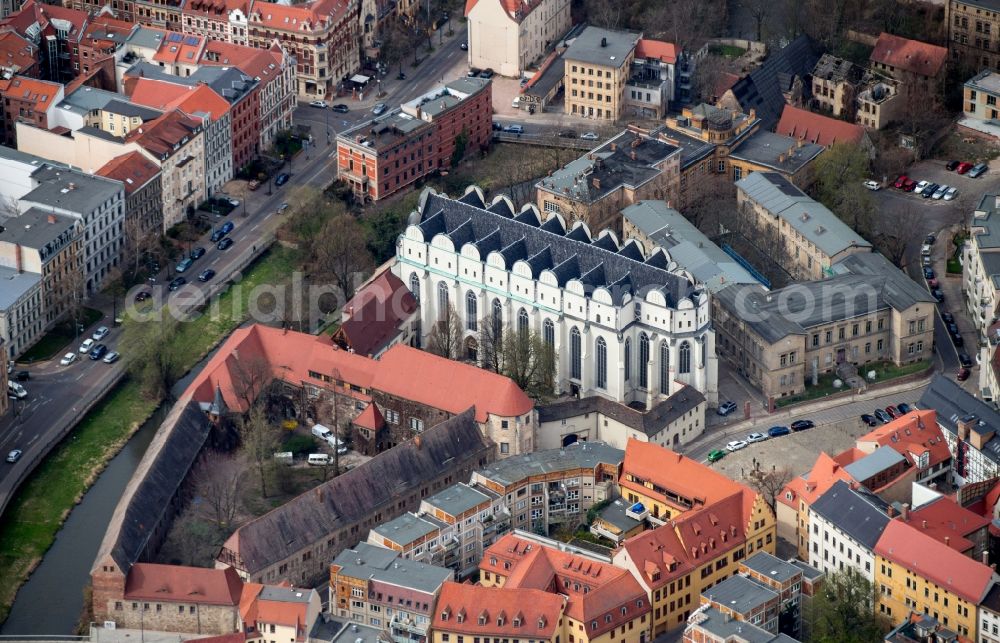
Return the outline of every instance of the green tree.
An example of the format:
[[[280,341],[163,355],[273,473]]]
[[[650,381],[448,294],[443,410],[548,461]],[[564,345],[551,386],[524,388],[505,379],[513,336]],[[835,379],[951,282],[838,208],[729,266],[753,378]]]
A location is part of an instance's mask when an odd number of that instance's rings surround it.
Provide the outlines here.
[[[861,188],[862,182],[869,178],[870,160],[865,149],[860,146],[844,143],[836,143],[817,158],[815,162],[815,182],[813,188],[817,199],[833,211],[846,224],[863,237],[871,233],[875,210],[874,203],[869,192]]]
[[[804,614],[810,634],[810,640],[820,643],[865,643],[882,640],[889,627],[887,619],[875,611],[877,595],[874,586],[858,571],[850,567],[843,571],[829,575],[818,594],[814,598]]]
[[[166,312],[162,312],[162,319],[127,319],[122,344],[129,349],[125,352],[129,373],[140,382],[144,394],[151,399],[170,399],[171,389],[184,372],[181,350],[176,339],[179,326],[179,322]]]
[[[529,395],[534,398],[545,398],[552,394],[555,375],[555,358],[553,349],[545,343],[543,338],[535,331],[518,331],[505,332],[502,341],[502,351],[503,373]]]
[[[456,167],[464,157],[468,141],[468,134],[464,129],[455,137],[454,148],[451,158],[451,166]]]

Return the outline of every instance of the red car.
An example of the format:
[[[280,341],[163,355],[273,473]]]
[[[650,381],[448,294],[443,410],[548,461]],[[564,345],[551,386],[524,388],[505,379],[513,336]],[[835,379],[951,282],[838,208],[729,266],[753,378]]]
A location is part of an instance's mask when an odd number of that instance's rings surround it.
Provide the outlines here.
[[[911,180],[905,175],[900,175],[894,183],[894,187],[898,189],[905,189],[907,182]]]
[[[970,375],[970,369],[963,367],[959,369],[957,376],[958,381],[964,381],[968,379]]]
[[[932,279],[928,279],[927,283],[930,288],[935,288],[939,287],[939,283],[937,279],[935,278],[930,278]]]
[[[888,413],[891,418],[896,418],[902,415],[895,406],[891,405],[885,408],[886,413]]]
[[[964,174],[968,172],[974,165],[966,162],[960,162],[955,171],[959,174]]]

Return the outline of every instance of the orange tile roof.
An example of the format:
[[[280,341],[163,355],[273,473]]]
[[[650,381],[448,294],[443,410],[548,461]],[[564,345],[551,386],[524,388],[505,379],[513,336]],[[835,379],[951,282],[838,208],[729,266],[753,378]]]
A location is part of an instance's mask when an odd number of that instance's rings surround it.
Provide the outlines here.
[[[856,482],[850,474],[845,471],[841,465],[825,452],[820,452],[811,470],[789,482],[778,496],[776,500],[798,511],[800,501],[804,501],[807,505],[811,505],[817,498],[825,493],[836,481]]]
[[[36,55],[37,51],[33,44],[10,28],[0,32],[0,68],[11,70],[16,73],[37,65]]]
[[[373,431],[380,431],[385,425],[385,421],[383,416],[374,402],[367,406],[358,417],[354,420],[353,424]]]
[[[198,65],[206,39],[200,36],[169,31],[165,31],[157,52],[153,55],[153,60],[163,63],[178,63],[192,65]],[[171,40],[172,36],[176,40]]]
[[[410,317],[417,309],[417,303],[412,293],[390,269],[386,268],[383,272],[363,286],[344,307],[346,317],[335,335],[335,341],[363,355],[373,355],[383,349],[399,332],[401,323]]]
[[[8,80],[0,81],[0,93],[12,100],[34,102],[34,111],[39,112],[47,112],[60,94],[63,88],[61,84],[23,76],[15,76]]]
[[[234,568],[218,569],[144,563],[135,563],[131,568],[126,579],[124,597],[130,600],[148,600],[235,606],[239,604],[243,585],[242,581]]]
[[[300,5],[285,5],[276,3],[259,1],[254,2],[251,13],[250,22],[273,29],[296,32],[321,30],[338,23],[352,6],[347,0],[314,0]]]
[[[890,447],[908,459],[913,466],[919,466],[919,459],[925,453],[928,458],[926,467],[932,467],[951,459],[951,454],[941,429],[936,420],[936,412],[932,410],[916,410],[892,421],[887,424],[879,426],[857,440],[858,445],[871,444]]]
[[[286,601],[269,599],[261,593],[267,587],[273,592],[312,593],[311,589],[295,588],[286,583],[276,586],[269,586],[253,583],[246,583],[243,588],[239,604],[240,617],[247,627],[258,622],[279,625],[295,628],[298,640],[303,640],[307,623],[309,606],[307,602],[290,600]]]
[[[650,611],[652,606],[645,599],[646,592],[629,572],[619,567],[541,545],[508,533],[484,552],[479,568],[506,577],[504,588],[531,588],[563,594],[569,598],[565,611],[567,616],[586,625],[589,639],[596,638]],[[596,620],[599,625],[593,629],[591,623]],[[612,617],[608,623],[607,615]]]
[[[499,1],[506,14],[516,22],[519,23],[536,8],[541,4],[541,0],[487,0],[490,1]],[[479,0],[466,0],[464,16],[468,16]]]
[[[670,64],[676,63],[678,50],[676,44],[655,40],[640,38],[637,43],[635,53],[635,58],[655,58]]]
[[[114,158],[96,171],[97,175],[123,182],[125,194],[130,195],[145,185],[160,172],[160,168],[138,151],[132,151]]]
[[[89,21],[84,29],[84,36],[82,40],[89,40],[94,42],[101,41],[114,41],[115,39],[108,37],[113,34],[122,37],[127,36],[135,28],[136,24],[117,19],[109,15],[105,14],[92,17]]]
[[[947,48],[915,40],[908,39],[883,32],[881,33],[871,54],[870,60],[887,65],[915,74],[928,77],[936,77],[941,70],[947,57]]]
[[[987,528],[992,521],[963,507],[952,499],[942,496],[918,508],[909,511],[907,522],[915,528],[938,541],[946,544],[957,551],[967,553],[974,547],[975,543],[967,537]]]
[[[139,77],[134,80],[129,98],[135,103],[146,106],[165,110],[170,103],[183,97],[192,90],[192,86],[160,80],[156,80],[144,77]]]
[[[663,493],[627,479],[628,474],[649,482],[676,495],[689,500],[694,507],[708,505],[747,488],[708,466],[654,443],[639,441],[630,438],[627,443],[620,481],[620,486],[657,499],[666,504],[684,510],[688,509]]]
[[[442,585],[432,622],[432,628],[436,631],[455,632],[470,636],[483,635],[524,639],[549,640],[555,636],[565,607],[564,599],[557,594],[536,589],[496,588],[447,581]]]
[[[829,147],[838,142],[860,143],[864,135],[864,130],[862,126],[812,112],[808,110],[785,104],[775,132],[780,134]]]
[[[974,604],[978,604],[992,585],[994,574],[991,568],[958,552],[908,523],[896,519],[889,522],[875,547],[875,553],[899,565]]]
[[[130,131],[125,140],[136,142],[145,149],[159,158],[166,158],[176,151],[175,146],[185,139],[191,137],[201,124],[177,110],[166,113],[158,118]]]
[[[182,96],[168,103],[167,107],[179,109],[191,116],[206,114],[212,121],[216,121],[227,113],[231,107],[228,101],[207,85],[198,85]]]

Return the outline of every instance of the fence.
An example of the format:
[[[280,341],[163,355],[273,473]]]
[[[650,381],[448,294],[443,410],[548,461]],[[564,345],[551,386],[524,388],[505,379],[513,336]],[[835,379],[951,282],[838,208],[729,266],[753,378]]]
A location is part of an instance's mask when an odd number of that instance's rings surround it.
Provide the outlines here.
[[[562,137],[552,134],[518,134],[507,132],[493,131],[493,140],[499,142],[515,143],[540,146],[588,150],[598,147],[602,142],[573,138]]]

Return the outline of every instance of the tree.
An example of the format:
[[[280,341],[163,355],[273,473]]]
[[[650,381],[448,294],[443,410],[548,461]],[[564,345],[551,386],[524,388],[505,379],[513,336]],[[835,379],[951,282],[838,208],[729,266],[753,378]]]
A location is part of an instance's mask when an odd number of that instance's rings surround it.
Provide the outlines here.
[[[689,178],[687,193],[682,196],[682,206],[684,215],[700,230],[713,239],[720,234],[724,212],[736,210],[736,185],[724,174],[710,173],[705,175],[696,175]]]
[[[129,347],[125,353],[129,372],[140,382],[144,394],[151,399],[170,399],[172,387],[183,374],[185,369],[182,361],[181,350],[176,338],[179,326],[179,322],[164,311],[160,319],[131,318],[126,321],[122,345]]]
[[[861,183],[869,177],[870,163],[865,147],[844,143],[836,143],[816,159],[814,166],[815,177],[814,190],[818,200],[828,207],[846,224],[863,237],[867,237],[871,231],[875,212],[875,208],[870,193],[866,190],[861,189]]]
[[[913,142],[912,151],[917,161],[928,155],[942,133],[946,132],[952,124],[952,118],[943,105],[939,92],[932,87],[930,91],[924,91],[906,84],[900,91],[900,95],[896,100],[902,101],[903,108],[900,113],[899,118],[901,133],[911,137]]]
[[[454,143],[454,149],[451,158],[451,167],[456,167],[464,157],[468,141],[468,134],[464,128],[456,137]]]
[[[445,358],[456,360],[460,358],[462,353],[463,325],[462,321],[454,306],[450,305],[441,319],[436,321],[428,337],[428,351]]]
[[[616,30],[621,26],[623,15],[622,16],[623,2],[619,1],[610,2],[606,0],[585,0],[585,6],[588,19],[592,25],[612,30]]]
[[[230,362],[232,366],[233,378],[232,382],[235,394],[243,401],[248,409],[254,406],[258,398],[262,398],[267,387],[274,378],[268,359],[261,355],[241,356],[237,354]]]
[[[755,40],[759,42],[763,41],[763,29],[764,23],[770,15],[773,3],[769,0],[743,0],[741,3],[742,6],[754,20],[755,28]]]
[[[502,357],[503,373],[530,396],[537,399],[548,397],[553,391],[555,376],[555,356],[553,350],[537,332],[519,330],[506,333],[502,341],[503,353]]]
[[[877,601],[876,588],[861,573],[851,566],[844,571],[830,574],[806,611],[805,620],[811,635],[809,640],[825,643],[865,643],[882,640],[889,627],[887,619],[875,611],[874,607]]]
[[[347,214],[339,214],[328,221],[312,243],[311,262],[318,276],[331,279],[341,290],[345,302],[354,296],[355,289],[355,280],[359,275],[363,277],[373,268],[372,257],[367,248],[367,232],[354,216]]]
[[[195,475],[195,485],[196,493],[202,500],[201,506],[206,517],[223,533],[228,534],[232,529],[240,504],[241,481],[245,468],[239,458],[212,450],[208,450],[203,458]]]
[[[776,510],[776,499],[783,489],[794,477],[792,472],[787,466],[770,470],[753,469],[744,476],[748,484],[761,496],[767,501],[773,512]]]
[[[266,474],[273,461],[273,456],[280,443],[277,429],[269,420],[262,404],[256,404],[250,410],[240,421],[239,428],[242,450],[246,457],[255,467],[258,473],[262,497],[267,498]]]
[[[478,321],[478,334],[477,343],[478,359],[482,368],[498,373],[504,372],[505,365],[503,359],[504,355],[503,344],[505,334],[502,320],[493,317],[492,314],[488,314]]]

